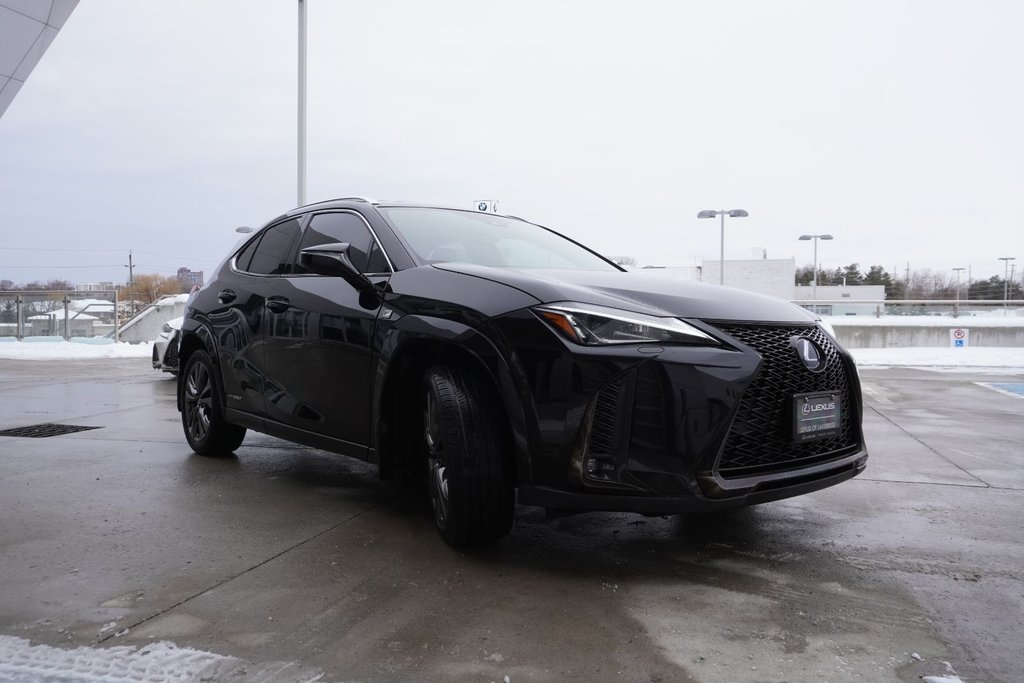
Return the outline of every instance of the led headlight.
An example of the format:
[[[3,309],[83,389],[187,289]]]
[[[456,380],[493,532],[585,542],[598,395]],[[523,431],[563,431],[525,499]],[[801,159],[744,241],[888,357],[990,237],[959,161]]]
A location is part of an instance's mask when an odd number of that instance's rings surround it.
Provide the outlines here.
[[[575,303],[559,303],[534,307],[534,312],[572,342],[589,346],[644,343],[704,345],[719,345],[713,337],[679,319],[658,317],[587,304]]]

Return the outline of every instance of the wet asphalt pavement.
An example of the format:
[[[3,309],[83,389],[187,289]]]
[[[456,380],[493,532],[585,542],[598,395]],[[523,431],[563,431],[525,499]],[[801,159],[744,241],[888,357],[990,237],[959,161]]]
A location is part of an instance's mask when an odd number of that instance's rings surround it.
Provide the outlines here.
[[[149,369],[149,359],[78,361],[0,361],[0,430],[50,421],[101,428],[40,439],[0,437],[0,634],[60,648],[140,646],[162,640],[239,659],[218,676],[232,680],[415,681],[767,681],[917,681],[923,676],[957,675],[966,681],[1024,681],[1024,401],[975,382],[1024,382],[1024,374],[983,375],[888,369],[864,369],[869,465],[862,477],[815,494],[713,517],[644,518],[637,515],[594,513],[548,520],[540,509],[520,508],[512,535],[492,548],[463,553],[446,547],[434,531],[425,498],[378,480],[372,466],[251,433],[233,459],[193,456],[181,435],[172,377]]]

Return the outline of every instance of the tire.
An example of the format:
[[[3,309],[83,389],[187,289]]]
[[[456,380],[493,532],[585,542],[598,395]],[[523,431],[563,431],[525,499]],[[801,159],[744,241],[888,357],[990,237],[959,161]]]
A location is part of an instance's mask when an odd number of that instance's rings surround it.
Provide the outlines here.
[[[244,439],[246,428],[225,422],[223,416],[222,405],[211,359],[205,351],[199,350],[191,354],[179,382],[182,424],[186,439],[190,446],[197,454],[210,456],[227,455],[236,450]]]
[[[496,408],[480,379],[459,369],[436,366],[428,369],[424,376],[423,399],[423,437],[428,466],[428,485],[437,528],[443,539],[452,546],[466,546],[494,541],[506,536],[512,527],[514,511],[514,487],[509,465],[509,439],[504,438]]]

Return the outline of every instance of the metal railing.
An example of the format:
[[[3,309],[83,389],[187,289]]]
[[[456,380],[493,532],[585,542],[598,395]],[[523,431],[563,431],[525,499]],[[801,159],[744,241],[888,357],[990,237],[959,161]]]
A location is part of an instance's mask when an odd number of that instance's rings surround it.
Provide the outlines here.
[[[112,337],[116,340],[119,332],[119,302],[116,290],[76,291],[20,291],[0,291],[0,338],[24,339],[53,337],[62,339]]]
[[[1018,309],[1024,310],[1024,300],[870,300],[844,299],[793,300],[794,303],[820,315],[835,316],[868,316],[879,318],[886,316],[949,316],[954,318],[998,315],[1020,317],[1024,325],[1024,315],[1018,315]]]

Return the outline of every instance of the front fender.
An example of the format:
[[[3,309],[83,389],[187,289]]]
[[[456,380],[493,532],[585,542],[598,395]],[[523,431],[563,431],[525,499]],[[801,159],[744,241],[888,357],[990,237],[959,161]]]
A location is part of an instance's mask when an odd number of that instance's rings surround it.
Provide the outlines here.
[[[496,327],[485,323],[478,329],[464,322],[424,315],[405,315],[381,333],[380,346],[374,390],[374,415],[383,416],[393,392],[410,379],[401,375],[411,371],[421,372],[430,365],[442,362],[468,362],[490,379],[509,427],[513,443],[518,484],[530,483],[532,479],[531,458],[532,447],[539,442],[536,414],[525,382],[515,370],[513,352]],[[384,423],[379,419],[374,432],[377,447],[384,441]]]

